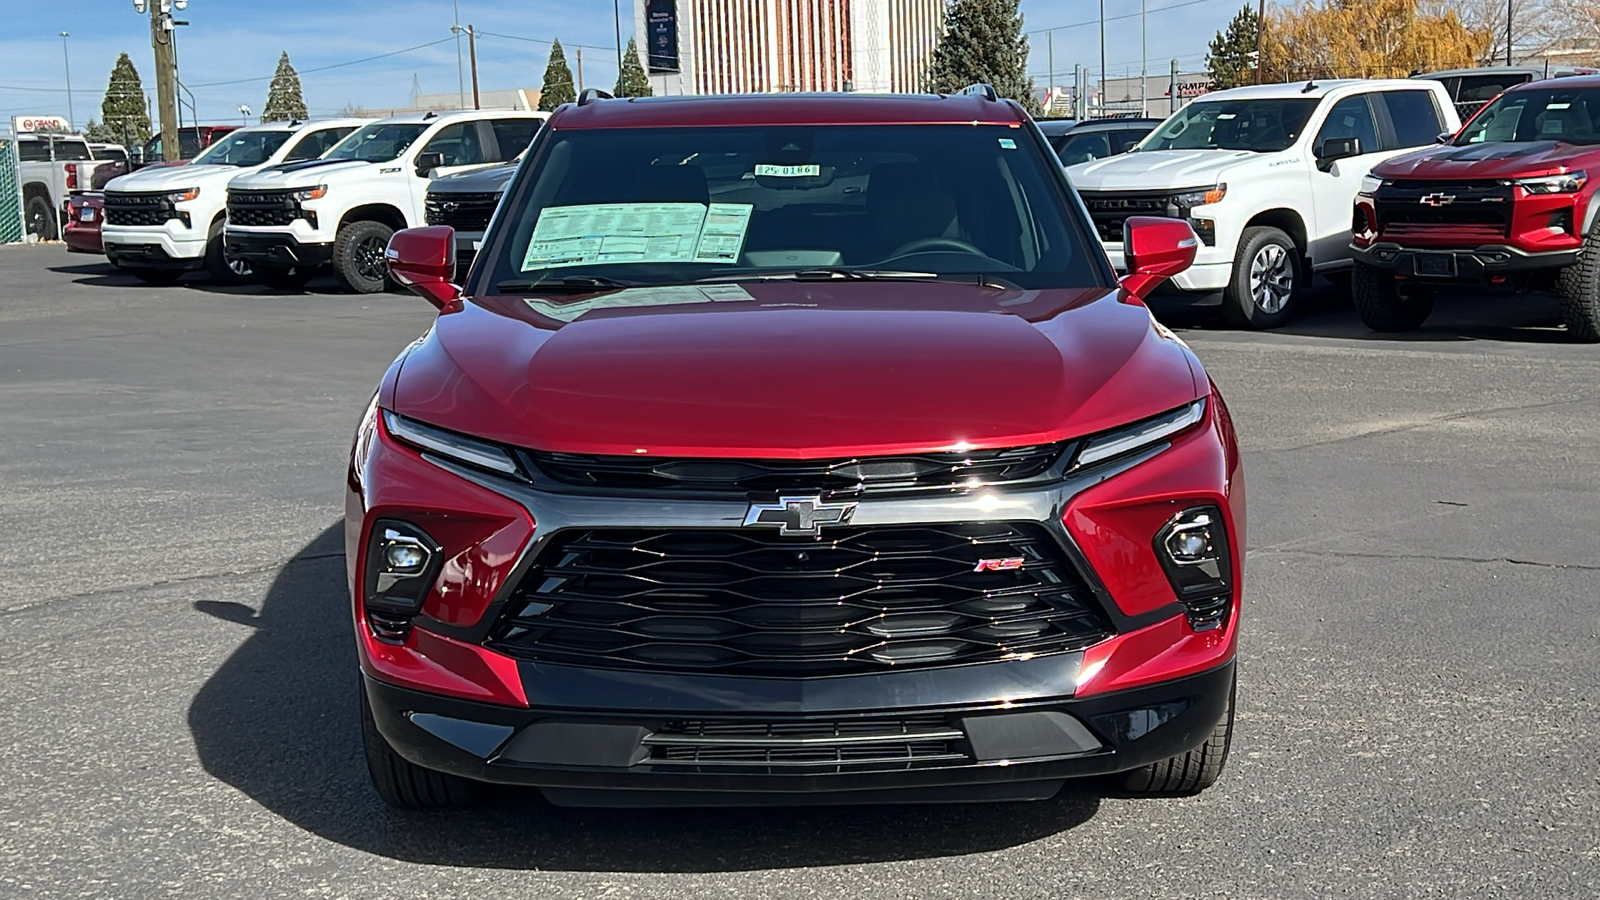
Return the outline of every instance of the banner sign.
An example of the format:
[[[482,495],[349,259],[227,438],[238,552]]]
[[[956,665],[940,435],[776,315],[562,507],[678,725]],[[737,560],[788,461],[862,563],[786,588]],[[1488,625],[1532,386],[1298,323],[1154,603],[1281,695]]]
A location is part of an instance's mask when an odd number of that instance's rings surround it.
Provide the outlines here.
[[[70,133],[72,129],[70,124],[66,118],[58,116],[18,116],[12,118],[13,133],[18,135],[29,133]]]
[[[648,0],[646,10],[647,63],[649,74],[671,74],[680,72],[676,0]]]

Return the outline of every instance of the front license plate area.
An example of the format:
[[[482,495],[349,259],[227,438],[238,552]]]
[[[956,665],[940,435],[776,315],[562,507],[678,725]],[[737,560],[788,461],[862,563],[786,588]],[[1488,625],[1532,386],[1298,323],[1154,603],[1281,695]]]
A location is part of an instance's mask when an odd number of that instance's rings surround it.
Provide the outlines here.
[[[1456,261],[1453,253],[1438,253],[1422,252],[1415,254],[1414,262],[1415,273],[1420,276],[1453,277],[1456,273]]]
[[[84,208],[80,210],[80,221],[85,222],[93,222],[95,219],[95,210],[92,208]]]

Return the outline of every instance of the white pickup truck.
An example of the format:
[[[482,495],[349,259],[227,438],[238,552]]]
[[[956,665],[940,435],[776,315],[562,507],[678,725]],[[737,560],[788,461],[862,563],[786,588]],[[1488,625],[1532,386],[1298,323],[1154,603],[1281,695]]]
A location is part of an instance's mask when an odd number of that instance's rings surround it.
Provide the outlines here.
[[[1163,122],[1131,153],[1071,167],[1066,171],[1086,206],[1114,266],[1122,266],[1123,224],[1129,216],[1154,215],[1188,219],[1202,242],[1193,267],[1171,279],[1171,289],[1194,297],[1220,298],[1225,316],[1238,327],[1269,328],[1284,324],[1313,271],[1340,280],[1348,275],[1353,202],[1363,178],[1375,164],[1456,131],[1461,125],[1446,88],[1436,81],[1398,80],[1338,80],[1243,87],[1204,95]]]
[[[528,146],[548,115],[541,112],[483,110],[451,113],[419,113],[377,121],[355,132],[318,161],[275,165],[235,179],[229,187],[226,245],[228,258],[247,261],[264,283],[282,289],[299,289],[319,268],[328,264],[345,287],[360,294],[380,291],[390,286],[384,252],[393,231],[425,224],[425,199],[432,179],[512,160]]]
[[[171,284],[188,271],[204,267],[217,282],[229,283],[243,280],[251,275],[247,264],[225,258],[223,237],[228,183],[234,179],[269,165],[315,160],[371,119],[335,119],[318,121],[272,123],[234,130],[217,140],[188,165],[153,166],[113,179],[106,187],[102,243],[110,262],[151,284]]]
[[[94,188],[95,173],[100,167],[118,165],[114,160],[98,160],[83,135],[69,132],[66,119],[50,116],[20,116],[13,118],[13,129],[16,136],[25,231],[41,239],[52,240],[60,237],[65,205],[70,194]]]

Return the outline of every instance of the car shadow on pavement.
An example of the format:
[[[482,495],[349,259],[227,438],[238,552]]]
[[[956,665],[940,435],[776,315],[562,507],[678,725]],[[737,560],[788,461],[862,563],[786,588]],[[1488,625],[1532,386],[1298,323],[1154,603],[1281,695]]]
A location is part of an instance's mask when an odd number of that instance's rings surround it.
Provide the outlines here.
[[[197,270],[185,273],[181,280],[171,285],[147,285],[135,276],[106,262],[48,267],[52,272],[75,276],[74,283],[82,285],[144,288],[154,292],[179,289],[240,296],[300,296],[308,294],[339,293],[332,276],[320,276],[303,289],[290,291],[269,288],[262,284],[250,282],[242,284],[217,284],[203,271]]]
[[[196,694],[187,717],[200,761],[208,773],[237,788],[274,813],[317,836],[369,853],[425,864],[497,868],[645,872],[712,872],[834,865],[963,855],[1025,844],[1079,826],[1096,814],[1102,794],[1069,788],[1053,801],[1025,804],[811,808],[798,809],[576,810],[553,807],[532,789],[499,789],[496,799],[476,809],[407,814],[386,808],[369,787],[360,744],[357,667],[346,596],[341,524],[334,525],[310,543],[280,570],[257,611],[233,601],[200,601],[196,610],[252,630],[248,637]]]

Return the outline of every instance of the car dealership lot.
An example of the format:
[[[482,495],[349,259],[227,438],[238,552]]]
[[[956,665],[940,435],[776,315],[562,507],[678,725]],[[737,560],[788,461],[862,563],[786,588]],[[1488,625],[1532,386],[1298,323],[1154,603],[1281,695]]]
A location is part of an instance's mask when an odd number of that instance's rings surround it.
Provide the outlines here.
[[[1059,897],[1082,896],[1588,896],[1600,891],[1600,613],[1600,353],[1564,342],[1553,299],[1525,300],[1509,315],[1488,299],[1443,300],[1423,331],[1393,339],[1370,334],[1332,297],[1281,333],[1226,332],[1204,311],[1170,315],[1229,397],[1245,449],[1251,510],[1237,745],[1221,784],[1197,799],[1129,800],[1076,789],[1045,805],[881,809],[589,812],[552,809],[525,792],[478,811],[403,816],[380,805],[362,770],[339,521],[346,446],[363,403],[390,359],[429,323],[431,308],[409,295],[273,294],[259,288],[149,287],[53,245],[0,249],[0,572],[0,896],[686,896]]]

